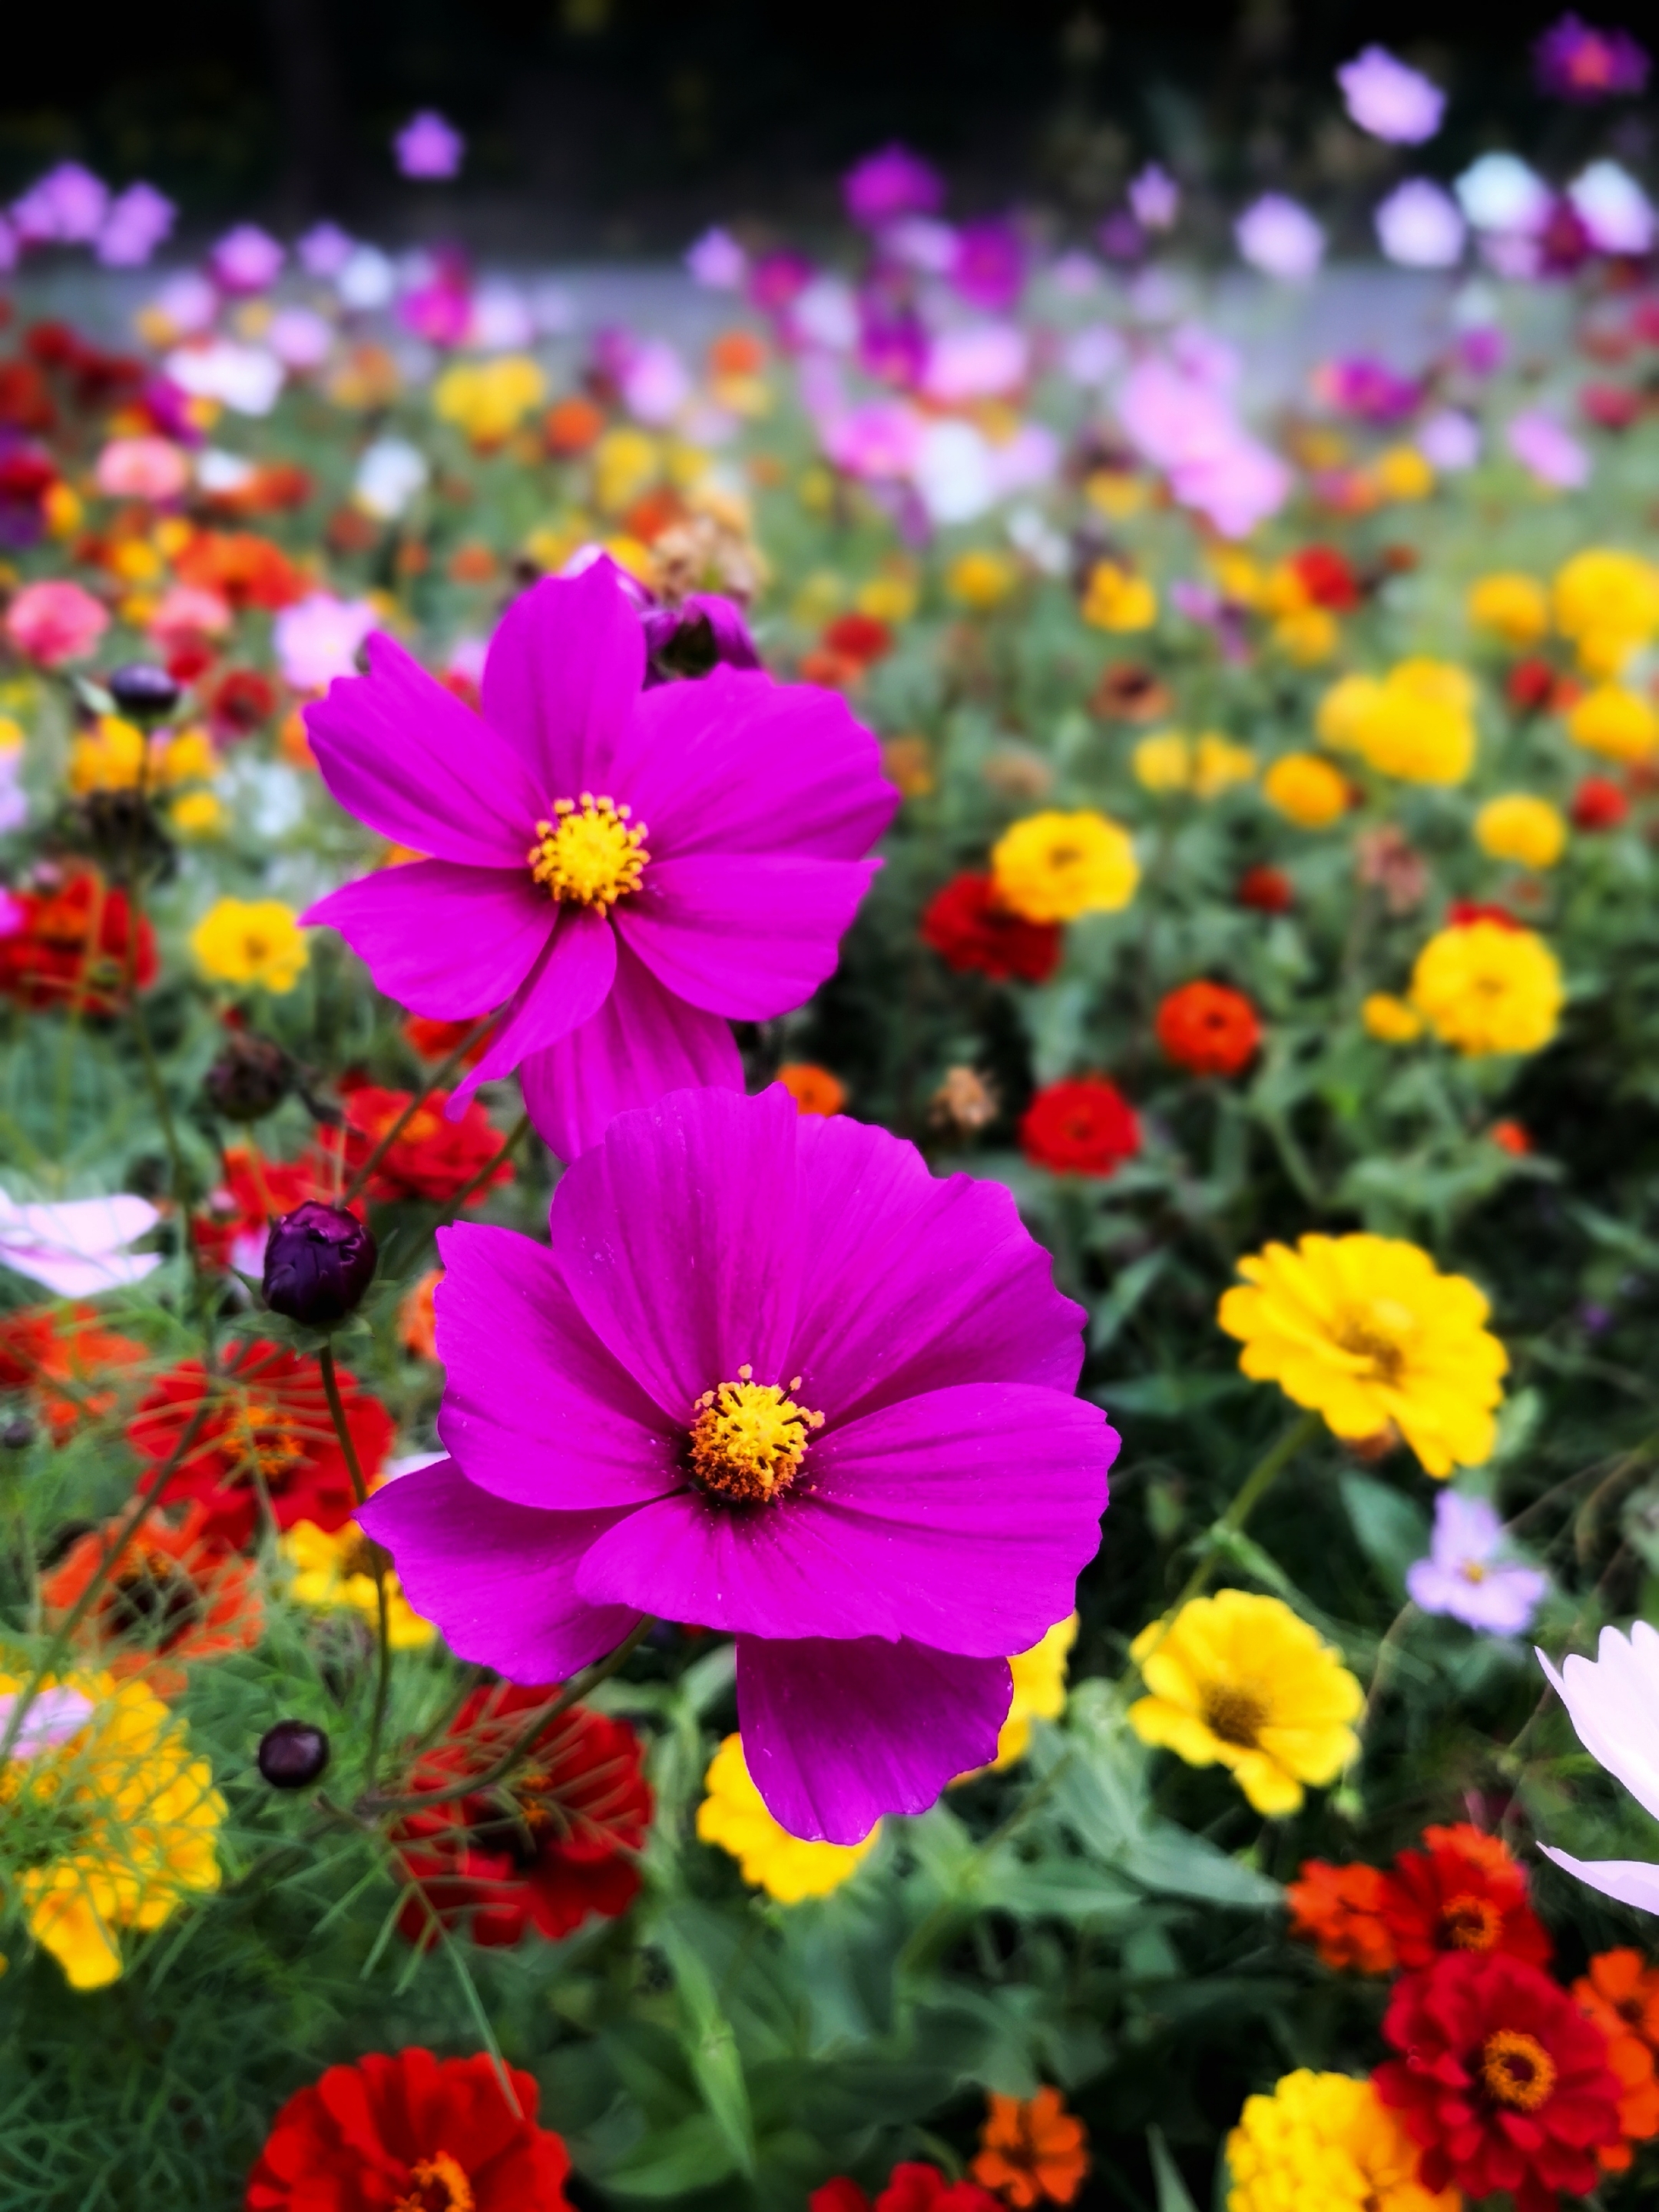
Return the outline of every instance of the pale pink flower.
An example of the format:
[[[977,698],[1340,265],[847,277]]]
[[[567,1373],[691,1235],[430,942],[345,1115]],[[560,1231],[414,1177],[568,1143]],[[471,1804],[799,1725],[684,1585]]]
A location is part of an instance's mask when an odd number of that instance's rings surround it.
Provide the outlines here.
[[[418,112],[392,140],[398,167],[404,177],[422,180],[446,180],[459,174],[467,142],[438,112],[429,110]]]
[[[1335,72],[1351,120],[1368,134],[1390,143],[1422,143],[1438,131],[1447,96],[1426,77],[1404,64],[1385,48],[1373,44]]]
[[[1601,1630],[1596,1661],[1570,1655],[1559,1672],[1540,1650],[1536,1656],[1565,1705],[1580,1741],[1595,1759],[1630,1792],[1650,1814],[1659,1820],[1659,1631],[1638,1620],[1628,1638],[1612,1626]],[[1540,1844],[1546,1855],[1585,1885],[1617,1900],[1650,1912],[1659,1912],[1659,1866],[1640,1860],[1583,1861],[1548,1844]]]
[[[64,161],[40,178],[13,207],[10,214],[18,235],[25,244],[88,244],[96,238],[108,208],[110,194],[103,182],[80,164]]]
[[[175,204],[147,183],[137,182],[117,197],[110,206],[97,240],[97,259],[106,268],[143,267],[172,233],[177,213]]]
[[[124,1249],[154,1228],[160,1218],[154,1206],[131,1194],[62,1202],[16,1203],[0,1190],[0,1264],[42,1285],[58,1297],[82,1297],[138,1282],[161,1264],[161,1253],[131,1254]]]
[[[213,246],[208,258],[214,280],[226,293],[252,295],[265,290],[275,280],[284,263],[287,252],[279,242],[258,226],[246,222],[233,228]]]
[[[1025,380],[1030,368],[1030,342],[1024,331],[1011,323],[984,323],[939,331],[932,340],[922,379],[922,390],[928,398],[945,404],[1003,396],[1018,388]]]
[[[748,257],[742,246],[724,230],[715,228],[707,232],[685,252],[684,264],[696,283],[707,289],[720,290],[741,290],[748,272]]]
[[[1326,234],[1307,209],[1285,195],[1267,192],[1253,204],[1235,222],[1235,236],[1242,258],[1265,274],[1286,282],[1304,282],[1317,273],[1324,252]]]
[[[171,441],[155,435],[116,438],[104,447],[96,463],[95,477],[98,489],[108,497],[160,502],[179,495],[188,479],[188,462],[183,451]]]
[[[277,614],[272,628],[272,645],[284,680],[296,690],[320,693],[337,678],[357,675],[357,653],[379,617],[372,603],[366,599],[344,601],[326,592],[317,592]]]
[[[1157,232],[1171,228],[1177,220],[1181,202],[1180,185],[1155,161],[1141,171],[1129,184],[1128,195],[1131,210],[1137,222],[1146,230]]]
[[[146,625],[149,636],[162,649],[167,650],[190,641],[224,636],[231,629],[233,616],[229,605],[220,594],[204,587],[175,584],[167,588],[154,609]]]
[[[1537,481],[1554,489],[1580,489],[1591,474],[1592,460],[1588,450],[1568,433],[1554,416],[1540,409],[1530,409],[1515,416],[1506,428],[1505,441],[1511,453]]]
[[[17,649],[41,666],[54,668],[91,653],[108,626],[110,617],[102,604],[79,584],[67,580],[46,580],[25,586],[12,601],[5,617],[5,635]]]
[[[1427,179],[1419,178],[1403,180],[1376,208],[1374,218],[1379,245],[1388,259],[1402,267],[1439,268],[1452,266],[1462,256],[1467,236],[1467,225],[1455,201],[1442,187]]]
[[[31,1700],[11,1741],[8,1755],[13,1760],[26,1760],[61,1747],[79,1732],[94,1711],[94,1702],[81,1692],[64,1684],[40,1689]],[[0,1742],[12,1734],[13,1720],[21,1692],[14,1692],[0,1696]]]

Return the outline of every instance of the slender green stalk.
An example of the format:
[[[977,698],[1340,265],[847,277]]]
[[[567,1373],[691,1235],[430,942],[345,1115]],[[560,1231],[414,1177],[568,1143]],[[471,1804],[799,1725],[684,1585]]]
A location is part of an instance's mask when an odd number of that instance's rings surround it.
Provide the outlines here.
[[[411,1096],[410,1102],[376,1143],[341,1194],[339,1203],[348,1206],[361,1193],[387,1151],[395,1143],[414,1115],[424,1107],[434,1093],[448,1084],[464,1062],[466,1054],[497,1018],[492,1012],[478,1021],[434,1073],[422,1091]]]
[[[372,1557],[377,1607],[377,1672],[366,1767],[367,1780],[372,1788],[378,1769],[390,1689],[391,1654],[389,1595],[386,1588],[386,1558],[380,1545],[372,1546]],[[330,1414],[345,1462],[356,1500],[360,1509],[368,1504],[368,1492],[344,1412],[331,1343],[325,1340],[318,1358]]]
[[[896,1955],[894,1970],[896,1982],[925,1966],[933,1945],[960,1913],[969,1907],[972,1873],[1030,1819],[1051,1796],[1072,1760],[1073,1751],[1067,1749],[1042,1778],[1032,1786],[1000,1825],[975,1849],[956,1895],[942,1900],[918,1923]]]

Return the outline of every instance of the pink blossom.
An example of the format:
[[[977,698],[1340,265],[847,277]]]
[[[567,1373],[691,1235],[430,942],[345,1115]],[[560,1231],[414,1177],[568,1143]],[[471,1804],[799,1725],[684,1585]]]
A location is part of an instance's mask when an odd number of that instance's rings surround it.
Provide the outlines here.
[[[301,264],[307,275],[326,281],[337,277],[351,258],[355,248],[349,235],[334,223],[325,221],[315,225],[299,240],[296,250]]]
[[[160,1252],[134,1255],[124,1249],[155,1227],[160,1217],[155,1206],[131,1194],[59,1202],[17,1203],[0,1191],[0,1264],[39,1283],[60,1297],[83,1297],[141,1281],[162,1262]]]
[[[915,409],[904,401],[878,400],[861,403],[831,420],[823,428],[823,441],[827,456],[836,465],[853,476],[869,480],[907,478],[915,467],[924,428],[923,419]]]
[[[40,179],[14,205],[10,213],[18,236],[24,244],[88,244],[97,237],[109,204],[108,187],[81,164],[64,161]]]
[[[1650,252],[1656,239],[1655,208],[1635,178],[1613,160],[1601,160],[1591,164],[1567,189],[1567,198],[1596,251],[1608,254],[1640,256]]]
[[[188,462],[182,450],[167,440],[152,435],[112,439],[102,450],[96,464],[95,478],[99,490],[106,496],[161,502],[179,495],[188,480]]]
[[[1385,48],[1373,44],[1336,72],[1350,118],[1364,131],[1388,143],[1415,144],[1426,141],[1438,131],[1445,107],[1445,94],[1426,77],[1404,64]]]
[[[138,182],[117,197],[111,204],[97,240],[97,258],[103,266],[115,268],[139,267],[147,264],[158,246],[170,236],[178,212],[173,204],[149,184]]]
[[[847,173],[842,182],[843,199],[849,218],[862,228],[875,229],[905,216],[935,214],[944,202],[943,178],[931,166],[901,145],[895,144],[866,157]]]
[[[101,603],[76,582],[63,580],[46,580],[25,586],[10,604],[4,623],[6,635],[15,647],[40,665],[54,668],[91,653],[108,626],[110,617]]]
[[[337,678],[356,676],[357,653],[377,619],[376,610],[368,599],[344,601],[326,592],[316,592],[276,616],[272,631],[273,647],[284,680],[295,690],[320,693]]]
[[[634,350],[620,380],[623,401],[637,421],[653,426],[662,426],[674,419],[692,393],[692,381],[677,349],[665,338],[648,339]]]
[[[685,266],[696,282],[708,289],[741,290],[748,272],[748,258],[743,248],[725,231],[717,228],[709,229],[688,250],[684,257]]]
[[[1553,489],[1569,489],[1580,488],[1590,476],[1592,465],[1589,453],[1551,415],[1540,409],[1531,409],[1515,416],[1506,428],[1505,441],[1511,453],[1537,481]]]
[[[986,323],[942,331],[932,342],[922,378],[922,388],[928,398],[947,404],[1001,396],[1019,388],[1030,371],[1030,344],[1026,334],[1012,323]]]
[[[1285,282],[1304,282],[1316,274],[1323,256],[1326,234],[1307,210],[1285,195],[1269,192],[1258,199],[1237,220],[1234,234],[1243,258],[1266,274]]]
[[[1388,259],[1403,267],[1441,268],[1452,266],[1462,256],[1467,234],[1464,219],[1453,198],[1437,185],[1421,178],[1403,180],[1376,208],[1374,219],[1379,244]]]
[[[146,632],[164,651],[194,640],[222,637],[231,629],[233,616],[228,602],[217,592],[198,586],[174,583],[166,590],[149,617]]]
[[[312,309],[301,307],[289,307],[280,309],[271,320],[264,337],[270,351],[289,368],[301,371],[316,368],[326,358],[333,343],[334,330],[328,321]]]
[[[465,150],[465,139],[437,111],[418,111],[393,138],[392,143],[399,172],[409,179],[423,180],[446,180],[459,174]]]
[[[1638,1619],[1627,1638],[1613,1626],[1601,1630],[1596,1661],[1570,1655],[1559,1672],[1540,1650],[1536,1656],[1564,1705],[1580,1741],[1595,1759],[1630,1792],[1650,1814],[1659,1819],[1659,1631]],[[1644,1861],[1614,1860],[1583,1861],[1548,1844],[1540,1844],[1547,1856],[1586,1886],[1640,1910],[1659,1913],[1659,1867]]]
[[[236,226],[214,246],[208,258],[214,280],[223,291],[237,295],[253,295],[265,290],[275,281],[286,258],[285,250],[276,239],[253,223]]]
[[[1177,219],[1181,203],[1180,187],[1155,161],[1141,171],[1131,182],[1127,192],[1133,217],[1144,229],[1155,232],[1172,228]]]
[[[1144,458],[1164,471],[1177,501],[1205,515],[1224,536],[1242,537],[1282,505],[1291,489],[1291,474],[1283,461],[1245,432],[1224,392],[1170,362],[1152,356],[1139,363],[1126,380],[1117,400],[1118,418],[1131,442]]]

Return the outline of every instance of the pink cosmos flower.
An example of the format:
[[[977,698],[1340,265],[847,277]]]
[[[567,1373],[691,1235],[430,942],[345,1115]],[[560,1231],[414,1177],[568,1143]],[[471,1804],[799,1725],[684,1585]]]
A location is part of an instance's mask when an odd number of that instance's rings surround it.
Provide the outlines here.
[[[174,204],[149,184],[139,181],[118,196],[111,204],[97,239],[97,258],[103,266],[113,268],[142,267],[149,262],[157,247],[170,236],[178,213]]]
[[[394,1555],[408,1595],[459,1652],[526,1683],[562,1679],[611,1650],[649,1613],[736,1636],[738,1715],[750,1772],[775,1816],[797,1836],[852,1843],[885,1814],[921,1811],[955,1776],[989,1759],[1011,1697],[1006,1654],[1026,1649],[1073,1608],[1076,1577],[1097,1551],[1115,1437],[1099,1409],[1073,1395],[1081,1361],[1080,1310],[1053,1288],[1049,1263],[1002,1187],[963,1176],[937,1181],[911,1145],[846,1118],[802,1117],[780,1085],[753,1099],[717,1091],[681,1091],[617,1120],[556,1189],[548,1247],[506,1230],[472,1225],[445,1232],[436,1327],[447,1382],[438,1431],[453,1457],[381,1491],[362,1518]]]
[[[715,227],[701,236],[685,253],[684,264],[696,283],[707,289],[720,290],[741,290],[748,272],[748,257],[743,247],[725,231]]]
[[[1655,241],[1656,221],[1654,207],[1637,179],[1617,162],[1604,159],[1593,163],[1567,187],[1567,199],[1596,251],[1612,255],[1642,256],[1650,252]]]
[[[392,141],[400,173],[413,179],[440,180],[452,179],[460,172],[466,141],[439,112],[428,110],[418,112]]]
[[[1438,131],[1445,107],[1445,94],[1425,76],[1404,64],[1385,48],[1373,44],[1335,72],[1350,118],[1363,131],[1388,143],[1415,144],[1426,141]]]
[[[1030,371],[1031,349],[1028,335],[1013,323],[987,322],[939,331],[931,341],[921,386],[927,397],[942,404],[956,404],[1006,395],[1023,385]]]
[[[113,439],[100,452],[94,476],[99,490],[106,496],[156,502],[175,498],[185,488],[189,472],[187,459],[182,450],[167,440],[150,435]]]
[[[132,1254],[125,1249],[155,1227],[160,1218],[155,1206],[133,1194],[58,1202],[15,1202],[0,1190],[0,1264],[44,1285],[58,1297],[82,1297],[137,1283],[161,1264],[161,1253]]]
[[[843,201],[849,218],[861,228],[873,230],[907,216],[935,214],[944,203],[944,182],[936,169],[901,145],[894,144],[864,158],[842,179]]]
[[[223,291],[240,295],[257,294],[267,289],[276,279],[286,258],[285,250],[276,240],[256,225],[246,223],[235,227],[214,246],[208,258],[213,279]]]
[[[327,282],[337,277],[350,260],[355,250],[353,240],[339,226],[327,220],[314,225],[300,238],[295,251],[306,274]]]
[[[388,995],[428,1018],[465,1020],[502,1008],[489,1048],[451,1101],[459,1114],[473,1086],[521,1066],[526,1107],[551,1147],[568,1161],[597,1140],[615,1113],[693,1082],[741,1088],[742,1069],[728,1021],[769,1018],[800,1004],[824,980],[877,863],[865,858],[899,802],[879,773],[878,744],[834,693],[720,667],[705,678],[645,690],[642,623],[606,561],[572,580],[545,579],[512,605],[491,641],[477,716],[383,634],[368,638],[369,677],[339,680],[305,718],[323,779],[341,805],[380,835],[434,856],[349,884],[308,909],[305,921],[338,927]]]
[[[1534,50],[1535,75],[1544,92],[1570,101],[1587,103],[1617,95],[1639,94],[1645,88],[1650,64],[1647,52],[1624,29],[1603,30],[1587,24],[1570,11],[1541,36]]]
[[[1178,217],[1181,203],[1180,185],[1155,161],[1139,172],[1128,186],[1129,204],[1135,220],[1145,230],[1157,232],[1172,228]]]
[[[14,1692],[0,1696],[0,1742],[11,1736],[9,1758],[20,1761],[30,1759],[68,1742],[85,1724],[95,1710],[93,1702],[80,1692],[65,1685],[43,1688],[32,1700],[20,1726],[13,1731],[13,1719],[21,1693]]]
[[[1402,267],[1441,268],[1452,266],[1462,255],[1468,227],[1456,203],[1442,187],[1424,178],[1403,179],[1376,208],[1374,218],[1379,245],[1386,258]]]
[[[11,602],[5,617],[5,635],[17,649],[41,666],[54,668],[91,653],[108,626],[110,616],[100,602],[77,583],[64,580],[46,580],[26,585]]]
[[[146,626],[148,635],[165,651],[191,641],[223,636],[232,629],[233,613],[228,603],[220,594],[204,587],[175,584],[166,589],[151,613]]]
[[[25,244],[88,244],[96,238],[109,205],[110,194],[103,182],[79,163],[63,162],[40,178],[14,205],[10,214],[18,238]]]
[[[345,601],[327,592],[316,592],[277,614],[272,627],[272,645],[284,680],[297,691],[323,691],[334,679],[355,675],[357,653],[377,620],[375,607],[367,599]]]
[[[1516,415],[1505,428],[1505,441],[1511,453],[1539,483],[1555,489],[1573,489],[1581,487],[1591,474],[1592,460],[1588,450],[1553,416],[1540,409],[1530,409]]]
[[[1570,1655],[1559,1672],[1540,1650],[1536,1656],[1567,1711],[1582,1745],[1654,1817],[1659,1820],[1659,1631],[1638,1620],[1627,1637],[1611,1626],[1601,1630],[1596,1662]],[[1547,1844],[1540,1844],[1547,1856],[1586,1886],[1644,1911],[1659,1912],[1659,1866],[1643,1861],[1583,1861]]]
[[[1266,274],[1285,282],[1306,282],[1317,272],[1324,253],[1325,234],[1322,227],[1301,204],[1277,192],[1261,196],[1235,223],[1235,239],[1243,258]]]
[[[1172,492],[1182,504],[1203,514],[1226,537],[1243,536],[1283,504],[1291,487],[1291,471],[1279,458],[1249,435],[1237,419],[1226,393],[1209,375],[1188,371],[1171,362],[1150,355],[1133,368],[1117,396],[1118,418],[1131,443],[1143,457],[1167,474]]]

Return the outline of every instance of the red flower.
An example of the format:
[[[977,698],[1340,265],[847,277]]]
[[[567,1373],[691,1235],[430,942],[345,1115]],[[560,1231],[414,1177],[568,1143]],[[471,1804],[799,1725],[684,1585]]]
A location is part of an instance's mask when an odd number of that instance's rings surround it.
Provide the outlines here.
[[[1290,911],[1294,903],[1294,890],[1289,878],[1280,869],[1261,863],[1247,869],[1238,881],[1236,894],[1239,905],[1267,914],[1281,914]]]
[[[561,2137],[535,2125],[538,2087],[527,2073],[508,2069],[517,2112],[509,2105],[489,2055],[440,2061],[422,2048],[331,2068],[282,2106],[248,2182],[245,2212],[569,2212],[563,2185],[570,2161]]]
[[[477,1021],[452,1021],[409,1014],[401,1025],[401,1034],[414,1052],[423,1060],[441,1062],[449,1058],[478,1026]],[[485,1030],[464,1055],[464,1065],[476,1065],[489,1048],[491,1035]]]
[[[952,878],[935,896],[923,914],[920,928],[923,939],[957,972],[979,971],[1001,981],[1016,979],[1036,984],[1048,981],[1060,963],[1063,943],[1062,929],[1056,924],[1031,922],[1004,908],[996,899],[991,877],[966,872]]]
[[[1527,1875],[1500,1840],[1466,1824],[1425,1829],[1425,1851],[1401,1851],[1385,1878],[1380,1911],[1403,1969],[1428,1966],[1441,1953],[1504,1954],[1541,1968],[1549,1965],[1553,1946],[1528,1903]]]
[[[252,1146],[229,1146],[223,1153],[223,1176],[208,1195],[205,1210],[192,1218],[191,1228],[198,1249],[208,1264],[257,1276],[262,1272],[269,1225],[309,1199],[336,1203],[337,1184],[331,1160],[315,1151],[290,1164],[265,1160]],[[364,1211],[361,1200],[352,1208],[362,1218]]]
[[[1512,2193],[1517,2212],[1555,2212],[1559,2190],[1582,2196],[1595,2188],[1601,2168],[1596,2152],[1620,2142],[1620,2084],[1608,2066],[1607,2039],[1561,1989],[1537,1967],[1503,1953],[1451,1953],[1398,1984],[1383,2023],[1383,2036],[1403,2057],[1383,2063],[1372,2075],[1376,2090],[1422,2149],[1418,2178],[1432,2192],[1454,2185],[1477,2201],[1504,2189]]]
[[[1158,1011],[1154,1027],[1161,1048],[1173,1062],[1194,1073],[1230,1076],[1241,1073],[1256,1054],[1261,1040],[1261,1023],[1249,1000],[1234,988],[1200,980],[1187,984],[1165,995]]]
[[[22,915],[18,927],[0,938],[0,990],[31,1009],[76,1003],[88,1014],[114,1013],[125,998],[130,960],[134,983],[142,989],[154,981],[158,971],[154,932],[147,917],[141,917],[136,948],[132,947],[130,911],[125,891],[106,888],[96,873],[85,869],[52,889],[10,894]]]
[[[1360,604],[1362,596],[1358,582],[1345,557],[1334,548],[1316,544],[1293,557],[1289,564],[1315,605],[1340,614],[1353,611]]]
[[[276,544],[252,532],[198,532],[178,556],[175,565],[179,581],[219,592],[237,610],[254,607],[274,612],[299,601],[313,587],[310,579],[293,564]]]
[[[874,617],[854,612],[838,617],[827,626],[821,636],[822,648],[838,658],[853,662],[862,670],[885,657],[893,650],[893,635],[886,624]]]
[[[563,1937],[591,1914],[615,1918],[629,1908],[640,1886],[631,1854],[642,1848],[653,1813],[652,1794],[641,1774],[641,1747],[626,1723],[577,1706],[551,1721],[526,1759],[501,1784],[409,1815],[397,1835],[404,1865],[421,1887],[410,1894],[398,1923],[411,1942],[430,1936],[430,1907],[446,1924],[465,1912],[473,1940],[488,1946],[516,1945],[532,1925],[550,1940]],[[529,1715],[553,1695],[550,1689],[497,1684],[468,1697],[442,1743],[416,1764],[412,1790],[440,1789],[489,1768],[515,1741]]]
[[[1641,417],[1645,407],[1645,395],[1641,389],[1595,380],[1582,386],[1579,396],[1581,410],[1587,419],[1596,427],[1619,433],[1629,428]]]
[[[78,1640],[118,1677],[140,1674],[161,1696],[177,1694],[187,1686],[184,1662],[211,1659],[258,1645],[264,1618],[257,1568],[210,1534],[205,1509],[193,1502],[176,1525],[157,1512],[147,1515],[132,1533],[78,1632]],[[41,1583],[41,1596],[50,1623],[66,1616],[99,1572],[125,1516],[80,1537]]]
[[[428,1091],[377,1164],[367,1184],[368,1196],[378,1202],[414,1199],[443,1201],[457,1196],[501,1151],[501,1139],[477,1099],[470,1100],[459,1119],[451,1121],[444,1116],[449,1092]],[[343,1097],[347,1174],[354,1176],[416,1095],[364,1084]],[[510,1159],[501,1159],[468,1199],[467,1204],[481,1204],[489,1188],[512,1179],[515,1171]]]
[[[951,2185],[939,2168],[924,2162],[902,2162],[893,2167],[887,2186],[875,2198],[873,2212],[1005,2212],[1003,2200],[967,2179]],[[872,2212],[870,2197],[857,2183],[845,2177],[836,2177],[811,2193],[808,2200],[809,2212]]]
[[[318,1364],[261,1339],[238,1346],[223,1370],[210,1380],[201,1361],[185,1361],[157,1379],[128,1427],[128,1438],[136,1452],[159,1470],[178,1448],[205,1396],[208,1404],[189,1447],[157,1494],[157,1504],[198,1499],[208,1510],[207,1532],[235,1547],[245,1544],[256,1528],[263,1492],[281,1529],[306,1519],[329,1531],[343,1526],[356,1510],[349,1475],[330,1415]],[[395,1424],[379,1401],[361,1391],[354,1376],[340,1369],[337,1377],[345,1418],[365,1481],[371,1485],[392,1443]]]
[[[1297,1881],[1286,1886],[1285,1897],[1291,1913],[1291,1934],[1315,1944],[1322,1962],[1334,1970],[1374,1974],[1391,1973],[1398,1965],[1394,1942],[1382,1913],[1388,1879],[1381,1870],[1362,1861],[1340,1866],[1314,1859],[1303,1863]]]
[[[1629,815],[1630,800],[1621,786],[1606,777],[1588,775],[1580,783],[1571,803],[1571,817],[1576,828],[1587,832],[1603,832],[1620,826]]]
[[[1506,1118],[1492,1123],[1488,1132],[1491,1140],[1505,1152],[1517,1158],[1528,1156],[1534,1149],[1532,1139],[1524,1125],[1515,1119]]]
[[[1518,712],[1528,714],[1540,710],[1550,702],[1555,690],[1556,674],[1548,663],[1535,658],[1522,658],[1512,666],[1506,679],[1505,689],[1510,704]]]
[[[1482,921],[1490,922],[1501,928],[1514,931],[1522,927],[1507,909],[1495,903],[1462,900],[1449,902],[1445,920],[1448,927],[1467,927]]]
[[[82,1421],[100,1419],[113,1409],[118,1394],[107,1386],[112,1370],[143,1361],[148,1355],[144,1344],[100,1327],[95,1310],[88,1304],[16,1310],[0,1318],[0,1389],[27,1391],[56,1442],[63,1443]]]
[[[1053,1084],[1037,1093],[1020,1121],[1020,1139],[1027,1160],[1057,1173],[1107,1176],[1140,1148],[1138,1116],[1113,1084],[1102,1077],[1085,1077]]]
[[[248,737],[271,717],[277,702],[277,693],[270,680],[257,671],[232,667],[219,678],[208,696],[205,705],[216,734],[233,739]]]

